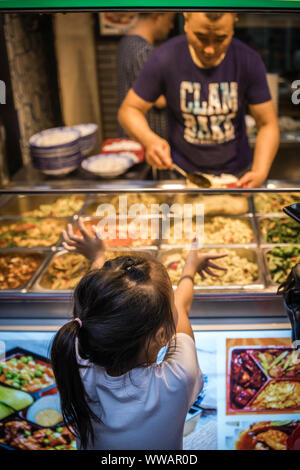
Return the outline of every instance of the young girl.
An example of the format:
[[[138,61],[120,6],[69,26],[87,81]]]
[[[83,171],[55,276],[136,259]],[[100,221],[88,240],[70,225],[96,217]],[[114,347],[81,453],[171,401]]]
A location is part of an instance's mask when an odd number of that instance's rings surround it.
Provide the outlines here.
[[[186,414],[202,388],[203,384],[201,372],[198,365],[193,333],[188,316],[193,296],[193,279],[196,273],[215,275],[209,268],[225,269],[209,261],[222,256],[210,256],[191,251],[188,257],[178,286],[174,295],[166,268],[152,257],[143,255],[123,256],[104,263],[105,255],[103,241],[88,234],[81,219],[79,225],[82,237],[75,236],[70,225],[64,235],[66,249],[84,254],[92,262],[91,271],[82,278],[74,292],[74,318],[60,329],[54,339],[51,352],[52,363],[61,400],[62,414],[67,425],[71,425],[76,434],[78,449],[167,449],[182,449],[183,431]],[[168,348],[164,360],[159,364],[155,363],[159,350],[168,344]]]

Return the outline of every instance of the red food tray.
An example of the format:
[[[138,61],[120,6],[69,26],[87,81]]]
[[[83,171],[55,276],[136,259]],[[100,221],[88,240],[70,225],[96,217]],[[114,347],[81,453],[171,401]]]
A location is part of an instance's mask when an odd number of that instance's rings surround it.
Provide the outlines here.
[[[261,362],[256,357],[256,352],[273,354],[271,353],[275,351],[280,351],[280,354],[285,351],[291,353],[295,349],[284,346],[257,347],[253,346],[237,347],[236,346],[229,351],[229,356],[227,376],[227,413],[276,413],[299,412],[299,407],[273,408],[265,408],[255,407],[254,402],[262,392],[272,383],[286,382],[295,383],[300,383],[300,376],[296,374],[285,375],[281,377],[272,376],[263,368]],[[237,402],[234,398],[234,387],[239,387],[241,399],[248,394],[249,398],[248,401],[245,397],[245,405],[237,406]],[[237,358],[241,363],[240,382],[233,378],[235,366],[238,370],[239,365],[232,362]],[[244,387],[242,381],[247,379],[247,373],[249,373],[250,379],[254,377],[255,386],[251,385],[247,386],[247,380]],[[253,377],[244,364],[248,364],[250,371],[253,366]],[[247,358],[247,362],[243,362],[243,354]],[[255,374],[258,380],[255,384]],[[274,359],[280,355],[274,355]]]
[[[111,138],[113,139],[108,139],[103,142],[101,149],[101,153],[107,154],[110,153],[122,153],[131,152],[135,154],[138,158],[140,163],[144,160],[144,156],[145,154],[144,149],[140,143],[140,150],[130,149],[121,149],[120,147],[120,150],[116,149],[112,150],[106,150],[105,147],[114,143],[120,143],[126,142],[130,143],[131,142],[136,144],[138,143],[136,140],[127,138]]]

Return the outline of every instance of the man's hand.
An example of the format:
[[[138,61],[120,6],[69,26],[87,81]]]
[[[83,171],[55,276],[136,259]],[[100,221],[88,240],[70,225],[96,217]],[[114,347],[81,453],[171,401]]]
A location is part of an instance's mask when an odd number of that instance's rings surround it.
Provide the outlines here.
[[[67,224],[67,230],[63,232],[63,237],[65,241],[62,244],[65,249],[71,252],[77,252],[83,255],[92,262],[92,267],[99,267],[99,268],[103,265],[105,258],[105,249],[104,242],[98,237],[95,229],[93,228],[96,237],[90,236],[88,232],[84,226],[82,218],[79,217],[78,225],[82,237],[74,235],[72,224]]]
[[[267,177],[268,176],[257,171],[252,171],[252,170],[248,172],[241,178],[236,183],[237,187],[248,188],[257,188],[261,186]]]
[[[172,168],[172,161],[171,156],[170,147],[167,141],[158,136],[152,137],[149,142],[145,147],[145,156],[146,160],[151,166],[160,170]]]

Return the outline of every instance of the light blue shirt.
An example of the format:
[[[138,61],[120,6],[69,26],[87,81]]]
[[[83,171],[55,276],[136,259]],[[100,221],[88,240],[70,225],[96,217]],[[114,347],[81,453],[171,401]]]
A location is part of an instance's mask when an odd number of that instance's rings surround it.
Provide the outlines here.
[[[79,370],[81,375],[85,389],[92,401],[89,404],[94,413],[101,419],[101,423],[94,423],[95,443],[87,449],[104,450],[128,450],[132,449],[153,450],[173,450],[182,449],[184,423],[188,410],[199,394],[203,386],[203,379],[198,363],[195,344],[191,337],[183,333],[177,333],[170,342],[171,349],[176,342],[176,349],[159,364],[154,364],[148,367],[136,368],[121,376],[115,377],[108,375],[104,368],[92,364],[78,356],[79,364],[90,366]],[[77,449],[81,443],[77,440]]]

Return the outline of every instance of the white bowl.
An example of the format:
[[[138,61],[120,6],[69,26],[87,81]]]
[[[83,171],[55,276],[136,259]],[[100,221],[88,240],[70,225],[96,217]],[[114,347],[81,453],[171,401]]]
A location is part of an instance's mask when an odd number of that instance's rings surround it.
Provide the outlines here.
[[[53,409],[57,410],[60,414],[62,414],[59,394],[57,394],[53,395],[45,396],[39,399],[31,405],[28,409],[26,414],[26,418],[33,423],[40,424],[35,421],[35,417],[39,411],[41,411],[44,409]]]
[[[95,175],[100,176],[104,178],[113,178],[120,175],[124,173],[132,166],[137,162],[127,154],[99,154],[88,158],[81,163],[82,168],[87,171]]]

